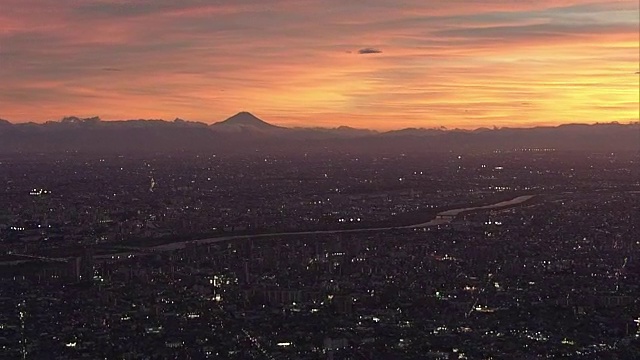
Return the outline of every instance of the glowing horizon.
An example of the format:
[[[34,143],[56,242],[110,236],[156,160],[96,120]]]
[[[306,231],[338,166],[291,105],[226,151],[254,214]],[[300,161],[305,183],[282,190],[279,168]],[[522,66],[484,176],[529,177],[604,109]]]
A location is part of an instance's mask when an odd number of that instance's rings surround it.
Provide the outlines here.
[[[58,120],[64,116],[99,117],[104,119],[175,118],[214,123],[245,109],[273,124],[292,127],[325,127],[346,126],[384,130],[412,127],[474,128],[499,126],[524,127],[569,123],[622,122],[639,121],[640,8],[637,1],[544,0],[532,3],[506,0],[430,2],[419,0],[346,2],[335,0],[210,1],[196,0],[86,1],[6,0],[0,17],[0,117],[15,122]]]

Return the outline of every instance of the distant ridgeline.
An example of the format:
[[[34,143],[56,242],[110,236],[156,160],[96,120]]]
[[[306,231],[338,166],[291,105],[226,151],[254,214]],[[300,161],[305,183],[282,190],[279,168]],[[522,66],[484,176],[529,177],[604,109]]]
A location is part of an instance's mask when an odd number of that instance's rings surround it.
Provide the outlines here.
[[[84,118],[66,117],[59,121],[50,121],[42,124],[32,123],[13,124],[9,121],[0,119],[0,153],[12,153],[103,152],[109,153],[178,151],[187,152],[211,151],[235,153],[249,153],[260,151],[280,153],[305,151],[396,152],[503,151],[543,152],[556,151],[589,151],[593,152],[640,151],[640,126],[638,122],[630,123],[570,124],[551,127],[519,128],[483,128],[474,130],[413,128],[383,132],[342,126],[335,128],[288,128],[270,124],[247,112],[241,112],[225,120],[209,125],[204,123],[187,121],[178,118],[173,121],[148,120],[103,121],[98,117]]]

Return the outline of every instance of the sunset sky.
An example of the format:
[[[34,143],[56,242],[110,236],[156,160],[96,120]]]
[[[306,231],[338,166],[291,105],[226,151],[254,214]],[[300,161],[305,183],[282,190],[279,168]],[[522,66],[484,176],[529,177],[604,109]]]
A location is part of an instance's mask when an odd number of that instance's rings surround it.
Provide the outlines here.
[[[535,126],[572,122],[637,121],[639,117],[640,11],[638,1],[580,0],[456,0],[440,1],[418,0],[179,0],[0,0],[0,117],[15,122],[57,120],[64,116],[99,116],[104,119],[159,118],[171,120],[177,117],[211,124],[245,109],[272,123],[285,126],[348,126],[384,129],[427,127]]]

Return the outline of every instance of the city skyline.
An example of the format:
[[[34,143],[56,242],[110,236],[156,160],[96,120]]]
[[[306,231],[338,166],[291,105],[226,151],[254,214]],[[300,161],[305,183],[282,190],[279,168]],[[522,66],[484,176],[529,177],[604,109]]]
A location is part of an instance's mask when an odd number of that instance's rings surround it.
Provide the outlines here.
[[[177,3],[166,1],[143,2],[105,1],[52,3],[40,0],[10,1],[0,16],[0,77],[5,85],[0,91],[0,117],[15,122],[54,120],[69,115],[86,117],[98,115],[105,119],[180,118],[213,124],[244,108],[275,124],[290,127],[334,127],[342,125],[379,130],[419,127],[477,128],[482,127],[528,127],[566,123],[625,122],[638,121],[638,2],[541,1],[531,5],[506,1],[431,3],[413,1],[348,4],[315,1],[219,2],[188,1]]]
[[[4,357],[15,359],[145,358],[164,359],[498,359],[556,358],[571,359],[636,359],[640,353],[640,264],[637,258],[640,235],[637,147],[624,151],[569,151],[543,148],[484,151],[427,151],[428,139],[415,151],[352,151],[273,153],[253,150],[231,156],[219,151],[86,152],[80,151],[5,152],[0,159],[1,201],[0,218],[0,342]],[[111,126],[73,123],[50,128],[93,128]],[[98,140],[87,138],[95,151]]]

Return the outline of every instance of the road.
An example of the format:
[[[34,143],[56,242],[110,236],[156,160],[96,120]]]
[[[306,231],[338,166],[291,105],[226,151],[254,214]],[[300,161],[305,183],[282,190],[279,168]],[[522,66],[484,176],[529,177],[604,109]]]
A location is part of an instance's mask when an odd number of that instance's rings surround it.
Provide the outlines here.
[[[145,253],[171,251],[185,248],[187,244],[208,244],[227,241],[252,238],[253,239],[261,238],[293,236],[348,233],[373,232],[386,231],[400,229],[408,229],[423,228],[450,223],[454,218],[462,213],[477,210],[485,210],[503,208],[517,205],[532,199],[536,195],[527,195],[525,196],[520,196],[510,200],[484,206],[463,208],[446,210],[437,214],[435,218],[427,222],[412,225],[395,227],[386,227],[328,230],[272,233],[245,235],[234,235],[202,239],[196,240],[182,241],[145,248],[145,251],[116,253],[95,256],[96,259],[110,259],[124,257],[131,255],[141,255]]]

